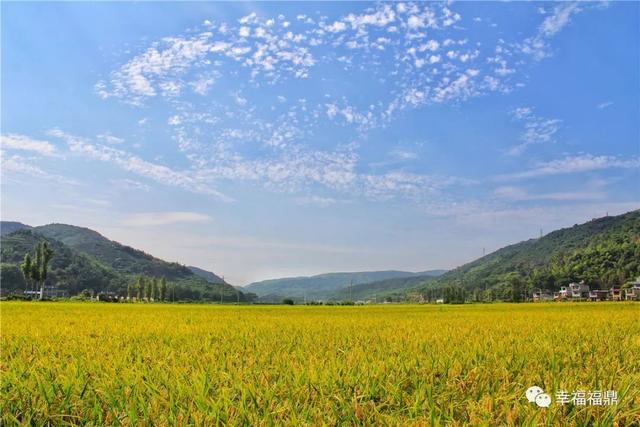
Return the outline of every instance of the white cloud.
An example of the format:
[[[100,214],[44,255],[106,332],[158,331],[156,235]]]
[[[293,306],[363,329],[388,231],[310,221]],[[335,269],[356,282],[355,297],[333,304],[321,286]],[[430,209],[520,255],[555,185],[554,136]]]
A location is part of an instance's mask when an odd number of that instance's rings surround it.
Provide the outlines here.
[[[422,197],[457,183],[455,179],[396,170],[379,176],[359,171],[357,150],[337,148],[339,143],[327,141],[321,150],[313,147],[325,124],[340,125],[356,132],[358,138],[365,137],[371,128],[386,126],[401,110],[418,108],[436,103],[459,103],[491,92],[507,93],[520,84],[520,72],[532,59],[522,54],[525,47],[547,49],[550,37],[558,32],[579,9],[559,4],[555,12],[537,19],[544,21],[529,39],[503,40],[479,40],[467,29],[454,25],[463,20],[452,4],[418,3],[388,4],[382,3],[334,18],[299,16],[291,22],[284,16],[262,17],[253,12],[237,21],[213,25],[207,31],[168,38],[155,42],[114,71],[106,81],[97,83],[97,91],[138,104],[152,96],[166,96],[168,122],[181,152],[191,162],[190,169],[182,171],[169,170],[179,176],[174,180],[154,169],[139,176],[155,176],[157,182],[183,182],[179,187],[202,186],[209,189],[218,180],[239,180],[252,181],[271,189],[291,191],[317,185],[367,197]],[[331,79],[342,77],[341,73],[351,73],[375,83],[362,97],[362,101],[328,93],[314,97],[313,89],[305,102],[277,94],[286,87],[285,78],[310,79],[309,85],[329,86]],[[511,149],[511,155],[520,152],[532,143],[553,142],[561,121],[536,116],[531,108],[524,107],[512,113],[524,126],[520,145]],[[224,88],[231,101],[221,105],[207,97],[188,97],[187,87],[200,94],[208,93],[213,80]],[[105,153],[104,148],[90,144],[96,151],[92,156],[103,157],[127,170],[130,153]],[[249,102],[260,99],[262,90],[277,98],[278,106]],[[271,115],[283,113],[276,121]]]
[[[566,25],[570,23],[572,15],[579,13],[583,10],[579,6],[578,2],[558,3],[554,8],[551,14],[547,16],[539,26],[537,34],[524,40],[523,42],[517,45],[522,52],[533,56],[536,60],[540,60],[550,55],[549,50],[549,46],[547,40],[554,36],[563,29]]]
[[[336,204],[337,200],[333,198],[329,197],[324,197],[312,195],[307,197],[300,198],[297,200],[298,204],[305,205],[311,205],[320,207],[325,208]]]
[[[208,222],[213,219],[208,215],[196,212],[180,211],[173,211],[171,212],[144,212],[131,214],[127,215],[121,219],[121,224],[128,226],[157,226],[181,223],[197,223]]]
[[[561,192],[556,192],[532,194],[521,187],[507,186],[499,187],[494,190],[494,195],[500,198],[513,201],[531,201],[540,200],[563,201],[601,200],[606,198],[606,193],[599,191],[583,191]]]
[[[150,191],[151,187],[145,184],[135,180],[127,179],[112,179],[108,182],[112,185],[118,189],[131,190]]]
[[[60,175],[50,173],[31,163],[29,159],[16,155],[11,155],[7,156],[4,152],[0,152],[0,157],[1,165],[0,170],[3,175],[9,174],[14,175],[14,174],[30,176],[42,180],[42,182],[52,182],[60,184],[73,185],[80,185],[77,181],[65,177]]]
[[[476,230],[483,228],[494,231],[496,227],[502,230],[508,229],[520,232],[527,227],[533,231],[529,237],[537,237],[540,226],[547,230],[551,230],[583,222],[609,214],[616,215],[631,211],[640,208],[640,202],[614,202],[596,201],[578,203],[524,207],[501,207],[477,205],[459,212],[453,212],[452,214],[458,222]]]
[[[204,32],[191,38],[171,37],[163,39],[161,43],[155,43],[143,53],[133,58],[119,69],[111,73],[109,81],[99,81],[95,88],[98,94],[103,98],[116,97],[135,105],[141,104],[145,98],[156,96],[158,88],[167,96],[176,96],[179,92],[179,82],[172,80],[193,65],[202,61],[212,47],[209,41],[211,32]]]
[[[609,107],[613,105],[614,103],[611,101],[606,101],[608,102],[603,102],[597,105],[597,108],[600,109],[604,109]]]
[[[421,202],[428,198],[437,194],[443,189],[455,186],[464,186],[473,184],[472,181],[456,177],[446,176],[435,176],[411,173],[400,170],[397,170],[378,175],[361,175],[359,178],[363,194],[368,198],[376,200],[387,200],[395,198],[406,198]]]
[[[399,160],[414,160],[418,158],[418,154],[412,151],[403,150],[399,149],[395,149],[390,152],[389,155]]]
[[[492,92],[508,92],[516,85],[519,71],[526,63],[522,53],[535,55],[548,49],[548,39],[568,23],[571,16],[581,10],[573,3],[558,5],[551,14],[545,16],[535,34],[524,40],[508,42],[498,38],[493,53],[490,42],[457,38],[455,33],[466,30],[453,25],[463,19],[449,4],[403,3],[399,4],[380,4],[328,21],[322,16],[317,22],[300,14],[292,23],[283,15],[264,18],[252,12],[235,23],[231,22],[205,26],[207,31],[166,38],[156,42],[111,73],[109,78],[96,83],[96,91],[103,97],[113,96],[137,105],[158,94],[168,98],[180,98],[185,85],[191,86],[195,93],[206,94],[214,80],[246,78],[256,88],[262,87],[261,78],[270,84],[280,84],[288,77],[303,79],[312,77],[311,70],[321,62],[323,66],[314,77],[322,79],[327,66],[335,66],[344,71],[358,69],[383,82],[383,86],[372,93],[395,94],[391,102],[378,95],[377,104],[388,103],[386,108],[379,106],[376,117],[369,121],[376,127],[391,119],[393,112],[435,103],[463,101]],[[478,73],[477,77],[459,68],[462,62]],[[383,78],[384,70],[392,70],[394,79]],[[377,52],[389,52],[388,58],[379,57]],[[325,53],[325,46],[331,46],[332,54]],[[362,122],[345,119],[360,127]],[[447,47],[447,51],[439,54],[440,47]],[[387,62],[391,57],[394,62],[393,67]],[[214,77],[207,76],[211,72],[219,73]]]
[[[245,106],[247,103],[248,102],[246,98],[244,98],[239,92],[234,94],[233,93],[234,100],[238,106]]]
[[[216,79],[212,77],[202,77],[190,83],[192,90],[196,93],[200,95],[206,95],[212,85],[215,83]]]
[[[429,40],[428,42],[420,46],[420,51],[428,50],[431,51],[435,51],[439,49],[440,45],[440,43],[436,40]]]
[[[330,25],[325,27],[326,30],[330,32],[335,33],[341,32],[347,29],[347,25],[343,22],[341,21],[337,21]]]
[[[106,143],[114,145],[120,144],[124,143],[124,139],[114,136],[110,133],[109,132],[98,135],[97,138]]]
[[[384,4],[372,13],[366,13],[358,15],[351,13],[344,18],[345,21],[350,23],[352,28],[357,31],[364,31],[367,26],[374,26],[383,27],[395,21],[395,13],[392,7],[388,4]]]
[[[517,120],[523,122],[524,129],[520,136],[521,143],[510,148],[506,153],[510,155],[521,155],[531,144],[537,144],[554,142],[554,136],[559,131],[562,120],[545,118],[536,115],[531,107],[518,107],[510,113]]]
[[[172,115],[174,116],[170,116],[167,121],[167,124],[171,126],[176,126],[181,124],[182,122],[182,121],[179,115]]]
[[[146,161],[125,151],[97,144],[93,144],[86,139],[74,136],[57,129],[52,129],[48,134],[65,140],[71,152],[92,159],[112,164],[126,171],[148,178],[165,185],[179,187],[192,192],[205,194],[213,196],[223,201],[231,201],[232,199],[216,190],[207,183],[195,178],[192,173],[185,171],[176,171],[166,166]]]
[[[54,145],[47,141],[34,139],[24,135],[16,134],[5,134],[0,137],[0,147],[3,149],[9,149],[33,152],[45,156],[57,156],[57,151]]]
[[[570,2],[566,3],[561,3],[554,7],[552,14],[545,18],[539,28],[540,34],[546,37],[550,37],[553,36],[565,27],[570,21],[572,15],[580,12],[581,10],[577,2]]]
[[[512,174],[501,175],[495,178],[499,181],[504,181],[518,179],[534,178],[546,176],[587,172],[596,170],[615,169],[613,168],[621,169],[640,168],[640,157],[627,159],[623,159],[613,156],[602,155],[598,156],[590,154],[581,154],[574,156],[570,156],[560,159],[538,164],[534,168],[520,172]]]

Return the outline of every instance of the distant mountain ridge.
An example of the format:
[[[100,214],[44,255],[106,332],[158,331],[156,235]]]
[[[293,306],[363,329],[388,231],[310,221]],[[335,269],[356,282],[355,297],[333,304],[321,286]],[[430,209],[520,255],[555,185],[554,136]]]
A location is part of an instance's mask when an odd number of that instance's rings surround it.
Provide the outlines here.
[[[229,285],[221,282],[211,283],[196,274],[188,267],[174,262],[167,262],[144,252],[108,239],[91,229],[65,224],[49,224],[44,226],[34,227],[21,227],[16,231],[3,235],[1,243],[2,279],[3,290],[24,289],[25,284],[19,266],[25,254],[33,249],[35,243],[41,240],[49,241],[55,252],[51,264],[50,283],[54,283],[71,294],[77,293],[84,289],[115,291],[121,293],[126,292],[127,284],[132,284],[139,275],[158,278],[165,277],[176,289],[176,297],[186,299],[204,299],[219,300],[221,292],[225,300],[235,300],[239,297],[237,291]]]
[[[5,236],[3,235],[9,234],[22,229],[27,229],[31,228],[31,227],[25,224],[19,222],[11,221],[0,221],[0,236]]]
[[[212,272],[193,266],[188,266],[189,269],[195,274],[211,283],[226,283],[223,278],[219,276]]]
[[[262,297],[271,296],[272,298],[285,297],[303,299],[328,299],[334,297],[341,289],[347,289],[351,284],[359,285],[393,279],[423,276],[437,276],[445,270],[435,270],[423,272],[413,272],[388,270],[386,271],[350,272],[327,273],[313,276],[307,276],[273,279],[252,283],[244,287],[245,291],[252,292]]]
[[[403,297],[407,289],[412,289],[419,285],[425,284],[435,280],[447,270],[434,270],[426,274],[422,274],[414,276],[393,278],[355,285],[350,289],[349,287],[340,289],[332,294],[329,299],[338,301],[351,300],[355,301],[362,300],[374,300],[381,301],[388,297]]]

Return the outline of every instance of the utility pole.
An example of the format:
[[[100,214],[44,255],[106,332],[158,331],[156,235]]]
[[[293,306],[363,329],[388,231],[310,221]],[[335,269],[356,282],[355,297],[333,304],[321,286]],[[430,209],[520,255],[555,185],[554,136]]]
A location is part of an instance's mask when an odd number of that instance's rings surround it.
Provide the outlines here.
[[[486,251],[484,246],[483,249],[483,258],[486,254]]]

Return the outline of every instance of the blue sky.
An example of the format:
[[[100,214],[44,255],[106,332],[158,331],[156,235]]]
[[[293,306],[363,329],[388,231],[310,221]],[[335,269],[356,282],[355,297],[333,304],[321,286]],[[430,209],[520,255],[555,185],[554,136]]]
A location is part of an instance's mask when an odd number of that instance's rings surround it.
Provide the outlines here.
[[[236,285],[266,278],[336,271],[451,268],[507,244],[607,214],[616,214],[639,208],[640,132],[639,3],[346,3],[145,3],[2,3],[2,218],[37,225],[56,221],[91,227],[111,238],[166,259],[210,269]]]

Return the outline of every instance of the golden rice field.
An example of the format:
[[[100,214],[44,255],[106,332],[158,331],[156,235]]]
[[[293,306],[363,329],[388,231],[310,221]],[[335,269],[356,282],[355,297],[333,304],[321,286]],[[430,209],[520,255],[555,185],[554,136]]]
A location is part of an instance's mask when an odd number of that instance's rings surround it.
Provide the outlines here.
[[[110,425],[201,426],[224,425],[269,426],[292,425],[488,425],[577,425],[640,425],[640,303],[502,304],[454,306],[402,305],[341,307],[173,305],[1,302],[1,425]],[[523,393],[529,386],[538,385],[553,397],[557,390],[617,390],[619,403],[611,406],[552,405],[542,409],[527,401]]]

